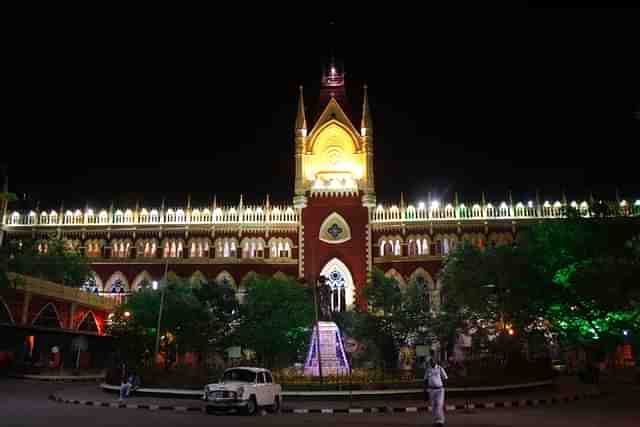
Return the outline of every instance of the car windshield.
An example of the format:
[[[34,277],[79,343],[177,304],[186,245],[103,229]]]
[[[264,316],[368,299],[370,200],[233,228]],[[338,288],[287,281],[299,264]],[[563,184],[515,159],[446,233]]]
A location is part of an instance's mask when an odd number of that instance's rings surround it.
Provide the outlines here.
[[[225,382],[235,381],[240,382],[245,382],[254,383],[256,378],[256,373],[252,371],[243,369],[232,369],[234,370],[229,370],[224,373],[222,381]]]

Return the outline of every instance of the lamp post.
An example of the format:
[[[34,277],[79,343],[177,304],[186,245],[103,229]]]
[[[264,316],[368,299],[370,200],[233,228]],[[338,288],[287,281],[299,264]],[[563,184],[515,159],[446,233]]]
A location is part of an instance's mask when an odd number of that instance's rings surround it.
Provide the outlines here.
[[[165,290],[167,283],[168,261],[168,257],[166,260],[164,277],[163,281],[165,285],[161,287],[161,299],[157,325],[156,338],[155,350],[154,357],[154,364],[157,359],[159,351],[160,335],[160,331],[164,302],[165,294]],[[157,289],[157,282],[154,281],[154,289]]]

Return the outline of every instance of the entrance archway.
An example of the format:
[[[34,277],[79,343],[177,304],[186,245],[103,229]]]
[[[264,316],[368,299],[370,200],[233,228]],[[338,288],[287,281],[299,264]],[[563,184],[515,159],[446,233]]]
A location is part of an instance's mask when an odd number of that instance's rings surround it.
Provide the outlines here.
[[[322,268],[320,275],[327,277],[327,284],[332,288],[331,297],[331,307],[332,311],[346,311],[352,308],[354,301],[354,285],[352,276],[349,270],[345,264],[337,258],[333,258]]]

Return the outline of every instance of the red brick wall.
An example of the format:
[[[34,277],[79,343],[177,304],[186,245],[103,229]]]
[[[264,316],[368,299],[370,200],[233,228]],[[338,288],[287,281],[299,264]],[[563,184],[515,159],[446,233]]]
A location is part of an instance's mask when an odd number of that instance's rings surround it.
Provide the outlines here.
[[[233,277],[238,285],[247,273],[254,272],[258,274],[271,275],[280,272],[293,277],[297,277],[298,273],[298,268],[297,264],[266,264],[262,263],[214,264],[171,264],[171,260],[169,263],[169,271],[185,278],[191,277],[196,271],[200,271],[206,278],[212,281],[223,271],[227,271]],[[160,280],[164,276],[165,264],[140,264],[125,263],[121,264],[93,264],[91,268],[100,278],[104,286],[111,276],[118,271],[124,274],[130,287],[138,275],[145,271],[149,273],[153,279]]]
[[[308,206],[302,211],[302,223],[304,227],[304,273],[306,280],[310,283],[315,283],[324,265],[334,257],[339,259],[349,268],[354,280],[356,304],[361,307],[365,306],[362,296],[362,290],[366,283],[367,277],[366,238],[366,227],[368,223],[368,211],[362,204],[360,197],[339,197],[311,197],[308,201]],[[319,240],[320,227],[323,221],[333,212],[340,214],[348,223],[351,230],[351,240],[338,244],[329,244]]]

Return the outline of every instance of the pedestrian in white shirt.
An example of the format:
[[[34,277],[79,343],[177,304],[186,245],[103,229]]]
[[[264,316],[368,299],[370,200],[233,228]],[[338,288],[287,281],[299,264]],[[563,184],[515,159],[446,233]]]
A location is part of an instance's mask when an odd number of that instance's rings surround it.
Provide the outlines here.
[[[426,368],[424,377],[425,385],[428,391],[435,426],[444,426],[445,419],[444,414],[444,381],[448,379],[448,377],[445,371],[440,365],[436,363],[435,358],[432,356]]]

